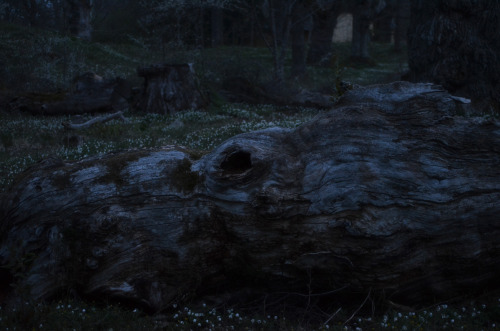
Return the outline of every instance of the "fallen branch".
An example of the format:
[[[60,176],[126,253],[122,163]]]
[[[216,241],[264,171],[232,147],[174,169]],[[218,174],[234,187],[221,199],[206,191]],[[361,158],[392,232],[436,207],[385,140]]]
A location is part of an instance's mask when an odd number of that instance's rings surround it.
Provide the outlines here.
[[[127,123],[128,121],[123,115],[123,111],[120,111],[115,113],[104,116],[97,117],[90,120],[84,123],[78,124],[66,122],[61,123],[65,128],[70,129],[83,129],[88,128],[93,125],[97,123],[104,123],[113,119],[118,118]]]

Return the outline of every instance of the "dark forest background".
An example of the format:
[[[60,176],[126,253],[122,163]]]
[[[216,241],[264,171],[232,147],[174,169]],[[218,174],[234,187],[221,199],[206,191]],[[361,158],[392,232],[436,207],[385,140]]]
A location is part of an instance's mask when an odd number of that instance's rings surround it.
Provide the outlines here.
[[[26,0],[0,0],[0,195],[6,191],[21,173],[41,160],[53,157],[69,161],[131,149],[154,148],[169,145],[182,145],[197,155],[204,155],[229,138],[238,134],[277,126],[295,128],[329,109],[346,91],[365,85],[386,83],[402,80],[439,84],[463,103],[463,116],[495,121],[500,111],[500,0],[461,1],[435,0]],[[365,296],[348,298],[350,305],[325,313],[309,302],[299,313],[269,315],[261,302],[244,312],[225,306],[172,307],[171,311],[152,318],[136,307],[108,305],[83,301],[74,293],[63,293],[61,301],[42,304],[26,300],[11,307],[2,306],[5,285],[0,288],[0,327],[40,329],[201,329],[217,326],[221,329],[240,328],[276,330],[298,329],[357,328],[439,329],[460,326],[471,329],[498,329],[500,310],[498,291],[433,303],[426,307],[407,307],[389,301],[375,302]],[[179,111],[153,110],[145,106],[144,93],[148,74],[166,66],[187,65],[196,74],[189,88],[202,95],[200,106]],[[67,124],[87,123],[104,112],[119,114],[111,121],[77,129]],[[22,278],[24,265],[12,265],[8,271]]]

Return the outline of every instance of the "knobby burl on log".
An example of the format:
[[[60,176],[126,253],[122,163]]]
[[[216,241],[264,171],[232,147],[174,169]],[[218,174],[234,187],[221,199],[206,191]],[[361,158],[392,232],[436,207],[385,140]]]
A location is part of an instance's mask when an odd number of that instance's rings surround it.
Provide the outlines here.
[[[0,264],[9,269],[17,289],[22,289],[35,299],[49,298],[72,289],[81,295],[129,300],[159,309],[209,291],[241,286],[265,286],[272,291],[299,289],[310,283],[314,291],[327,291],[347,286],[347,290],[385,293],[389,297],[413,301],[451,295],[466,289],[482,289],[495,283],[500,275],[500,124],[493,120],[456,116],[462,105],[438,86],[398,82],[349,91],[332,110],[295,129],[273,128],[235,136],[202,157],[180,147],[130,151],[71,162],[47,160],[25,172],[4,198],[2,210]]]

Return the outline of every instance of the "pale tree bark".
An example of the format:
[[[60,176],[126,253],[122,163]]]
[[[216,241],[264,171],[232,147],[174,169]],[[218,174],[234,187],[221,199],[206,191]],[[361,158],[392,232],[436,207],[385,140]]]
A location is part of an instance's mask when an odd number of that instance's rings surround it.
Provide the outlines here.
[[[4,279],[2,291],[15,288],[26,293],[34,300],[46,299],[72,291],[84,297],[124,300],[157,310],[192,299],[201,294],[219,293],[240,288],[266,288],[275,291],[329,291],[342,288],[353,293],[371,293],[401,303],[432,300],[462,294],[470,290],[483,291],[498,284],[500,273],[500,176],[500,123],[491,119],[467,118],[455,115],[464,105],[437,86],[398,82],[349,91],[332,110],[295,129],[274,128],[233,137],[203,157],[179,147],[130,151],[71,162],[49,159],[24,172],[2,199],[0,231],[0,277]]]
[[[431,81],[441,84],[449,90],[460,95],[472,98],[476,106],[482,112],[500,114],[500,62],[497,57],[500,52],[500,2],[484,0],[474,2],[466,1],[438,1],[424,0],[411,2],[411,18],[408,39],[410,78],[415,81]]]

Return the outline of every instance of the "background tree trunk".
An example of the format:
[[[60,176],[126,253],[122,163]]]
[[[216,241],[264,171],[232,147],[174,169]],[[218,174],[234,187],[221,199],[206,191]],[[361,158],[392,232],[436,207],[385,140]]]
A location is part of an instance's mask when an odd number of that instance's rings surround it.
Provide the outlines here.
[[[77,37],[86,40],[91,40],[92,32],[91,17],[92,19],[92,0],[68,0],[70,7],[69,15],[71,15],[69,19],[69,23],[70,31]]]
[[[292,12],[297,0],[292,1],[278,0],[267,0],[268,21],[270,25],[272,37],[272,43],[270,46],[273,56],[274,68],[274,79],[277,86],[281,87],[285,80],[285,64],[286,52],[288,48],[292,23]]]
[[[369,28],[370,22],[369,16],[362,11],[358,12],[353,12],[353,23],[351,51],[351,58],[355,60],[364,61],[368,61],[370,58],[369,48],[370,42],[370,32]]]
[[[212,47],[217,47],[223,45],[224,36],[224,32],[223,9],[219,7],[212,7],[210,11],[211,17],[211,35]]]
[[[69,23],[67,18],[68,16],[67,12],[68,10],[68,6],[64,0],[59,0],[57,1],[53,1],[53,9],[52,7],[54,18],[54,25],[57,30],[63,32],[67,33],[68,29],[68,23]]]
[[[17,289],[26,291],[33,300],[49,298],[72,289],[82,296],[125,300],[157,309],[201,295],[244,287],[289,291],[322,291],[343,288],[351,292],[371,292],[399,302],[429,301],[498,285],[500,273],[500,177],[500,123],[492,120],[459,117],[460,102],[434,85],[397,82],[349,91],[331,111],[294,130],[274,128],[233,137],[204,157],[180,148],[129,151],[67,163],[52,159],[45,160],[22,175],[2,200],[0,238],[0,279],[15,279]],[[2,282],[4,292],[9,288],[9,282]]]
[[[26,14],[27,23],[31,26],[36,26],[38,22],[38,20],[37,16],[39,13],[40,8],[39,7],[36,0],[22,0],[22,4],[24,11]]]
[[[201,108],[207,103],[199,88],[197,79],[195,75],[193,66],[190,64],[183,64],[173,65],[163,64],[165,65],[155,66],[139,69],[138,72],[139,76],[144,77],[144,85],[141,106],[142,110],[149,113],[169,114],[173,114],[180,111]]]
[[[306,52],[305,29],[305,24],[310,15],[310,9],[301,1],[297,2],[292,11],[291,43],[292,53],[292,64],[291,73],[292,77],[304,77],[306,74]]]
[[[381,0],[357,0],[352,8],[353,20],[353,30],[351,50],[351,58],[356,61],[367,62],[372,62],[369,49],[371,36],[370,25],[376,16],[380,14],[385,7],[385,1]]]
[[[407,38],[408,30],[410,19],[410,0],[399,0],[394,4],[395,8],[395,17],[394,40],[394,45],[395,51],[401,51],[407,43]]]
[[[309,51],[307,57],[307,63],[312,64],[324,64],[328,65],[330,61],[332,53],[332,42],[335,25],[336,27],[339,6],[335,3],[323,8],[319,7],[314,8],[313,13],[313,29],[311,33],[311,39]]]
[[[196,12],[195,35],[195,45],[196,45],[198,49],[200,49],[204,48],[205,40],[205,8],[203,7],[199,7],[192,10]]]
[[[450,91],[459,95],[472,98],[475,105],[481,112],[500,113],[500,62],[497,57],[500,52],[500,1],[479,0],[475,2],[463,1],[423,0],[411,2],[411,18],[408,38],[410,77],[412,81],[431,81],[442,85]]]
[[[400,2],[400,0],[396,1],[388,1],[385,7],[378,16],[373,22],[374,32],[373,37],[373,41],[388,44],[392,42],[393,32],[395,25],[394,21],[396,16],[396,2]]]

